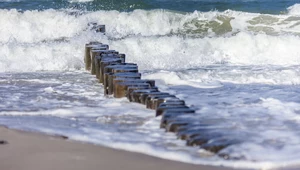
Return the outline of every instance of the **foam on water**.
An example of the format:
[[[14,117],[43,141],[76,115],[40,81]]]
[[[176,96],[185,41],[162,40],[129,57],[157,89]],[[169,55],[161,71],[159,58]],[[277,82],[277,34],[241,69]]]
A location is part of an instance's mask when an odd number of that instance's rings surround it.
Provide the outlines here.
[[[299,17],[293,14],[283,15],[273,15],[250,13],[234,11],[228,10],[224,12],[210,11],[212,12],[197,12],[184,14],[163,10],[153,10],[149,11],[141,10],[136,10],[132,12],[104,11],[88,12],[64,10],[64,11],[51,10],[37,11],[27,11],[21,12],[14,9],[10,10],[0,10],[1,18],[1,37],[0,42],[6,42],[13,41],[30,43],[44,41],[73,37],[83,32],[87,27],[87,23],[91,21],[107,24],[107,35],[111,38],[125,38],[129,36],[156,36],[190,34],[195,36],[202,35],[212,37],[218,35],[232,36],[239,32],[244,32],[265,33],[269,35],[277,35],[288,34],[296,35],[299,31]]]
[[[176,36],[168,37],[148,37],[150,38],[141,37],[127,38],[123,40],[111,42],[112,46],[123,51],[130,56],[129,60],[138,62],[141,66],[141,68],[148,69],[184,69],[201,67],[205,65],[218,64],[252,65],[299,65],[300,63],[299,57],[300,51],[297,44],[300,44],[300,39],[295,36],[270,36],[263,34],[253,35],[249,33],[239,33],[235,36],[230,37],[196,38],[188,39]]]
[[[84,43],[95,40],[99,40],[111,44],[113,48],[127,54],[129,60],[140,64],[142,69],[178,69],[197,68],[204,65],[217,64],[252,65],[298,65],[300,52],[298,46],[300,40],[297,34],[299,30],[298,26],[299,18],[288,15],[268,16],[257,14],[251,14],[232,11],[216,12],[181,14],[160,10],[146,11],[138,10],[128,13],[113,11],[103,11],[83,13],[73,11],[60,11],[52,10],[19,12],[15,10],[0,10],[1,18],[0,44],[1,48],[0,52],[1,60],[0,71],[7,71],[62,70],[69,69],[78,69],[83,67],[82,58],[83,54],[82,47]],[[107,37],[90,31],[87,25],[90,22],[104,23],[107,27]],[[217,36],[218,30],[212,31],[226,21],[219,17],[232,18],[230,23],[232,30]],[[271,35],[275,32],[258,32],[246,26],[249,22],[253,25],[264,27],[268,25],[274,29],[277,35]],[[214,22],[212,25],[199,25],[200,21],[204,23]],[[191,23],[194,23],[195,28],[191,30]],[[204,34],[211,34],[210,36],[200,37]],[[207,31],[201,28],[208,27]],[[273,17],[274,21],[269,22]]]
[[[287,8],[288,9],[288,13],[291,15],[300,15],[300,4],[296,4]]]
[[[136,10],[132,12],[105,11],[87,12],[68,10],[56,10],[34,11],[0,10],[0,116],[0,123],[15,128],[65,135],[70,138],[143,153],[184,162],[236,167],[265,168],[299,165],[299,111],[298,86],[300,82],[300,37],[300,19],[297,13],[297,4],[289,8],[289,13],[280,15],[266,15],[228,10],[224,12],[213,11],[209,12],[178,13],[164,10]],[[226,160],[197,148],[186,147],[184,141],[176,140],[176,136],[159,129],[159,118],[154,118],[154,111],[147,110],[141,105],[129,103],[124,99],[115,99],[103,96],[103,90],[93,76],[79,70],[83,69],[84,43],[96,40],[109,44],[111,48],[127,55],[127,61],[137,63],[143,74],[143,78],[155,79],[159,88],[186,100],[187,104],[197,110],[197,117],[208,121],[217,118],[222,119],[221,124],[235,127],[234,133],[241,131],[249,134],[249,140],[222,151],[242,160]],[[106,25],[106,35],[96,33],[87,26],[90,21]]]
[[[299,86],[275,86],[263,84],[240,84],[222,83],[222,85],[216,86],[216,83],[210,82],[201,79],[201,74],[198,78],[199,84],[203,86],[200,88],[195,86],[191,78],[187,78],[188,83],[171,83],[174,76],[174,72],[163,72],[164,81],[157,81],[160,88],[183,99],[188,103],[197,109],[197,116],[191,119],[200,120],[206,122],[217,121],[219,126],[224,126],[223,129],[218,129],[218,131],[228,135],[228,127],[231,133],[236,132],[241,139],[246,141],[241,144],[231,146],[222,151],[222,153],[228,153],[233,157],[239,158],[243,157],[249,160],[257,161],[257,163],[264,163],[263,167],[268,168],[275,166],[298,164],[299,135],[298,131],[299,115],[298,110],[300,105],[297,95],[299,91]],[[144,78],[152,78],[159,77],[158,79],[163,79],[157,73],[149,73]],[[212,89],[206,88],[203,84],[207,86],[216,87]],[[245,139],[242,134],[249,134]],[[178,76],[183,73],[177,73]]]
[[[240,160],[225,160],[215,155],[193,147],[186,147],[184,141],[178,140],[174,134],[165,132],[159,128],[160,117],[155,118],[153,111],[145,109],[143,105],[130,103],[125,99],[116,99],[104,97],[102,88],[91,75],[83,72],[57,72],[9,73],[1,74],[0,94],[0,124],[14,128],[68,136],[71,139],[89,142],[120,149],[139,152],[163,158],[197,164],[221,165],[239,168],[269,168],[299,165],[298,157],[300,148],[298,144],[299,138],[297,134],[299,117],[296,112],[300,109],[299,100],[294,95],[300,91],[294,86],[285,91],[280,88],[266,85],[248,85],[220,84],[203,81],[201,86],[176,77],[174,72],[145,73],[144,78],[152,78],[156,77],[159,88],[186,100],[187,104],[193,106],[197,111],[197,116],[204,120],[210,121],[217,118],[223,121],[218,125],[234,126],[233,131],[250,131],[247,142],[227,148],[222,151],[236,157],[244,157]],[[226,131],[219,129],[220,133]]]

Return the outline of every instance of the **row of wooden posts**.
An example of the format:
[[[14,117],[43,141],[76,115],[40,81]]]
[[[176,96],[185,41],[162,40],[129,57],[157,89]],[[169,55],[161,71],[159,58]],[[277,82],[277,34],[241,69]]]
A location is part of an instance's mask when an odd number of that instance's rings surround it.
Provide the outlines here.
[[[155,80],[141,79],[141,74],[138,70],[138,65],[134,63],[128,63],[125,61],[126,55],[114,50],[110,50],[108,45],[97,42],[91,42],[85,45],[85,69],[91,72],[92,75],[95,75],[99,82],[103,84],[104,94],[107,95],[112,95],[117,98],[127,97],[130,102],[134,102],[146,105],[146,108],[155,110],[157,116],[162,116],[160,127],[165,128],[167,132],[175,132],[179,138],[187,141],[187,145],[192,146],[198,146],[209,151],[216,153],[233,143],[232,141],[228,141],[215,143],[208,143],[212,136],[208,135],[202,135],[195,127],[192,123],[183,119],[179,119],[180,116],[192,116],[196,111],[187,106],[184,100],[182,100],[171,94],[165,92],[161,92],[155,85]]]

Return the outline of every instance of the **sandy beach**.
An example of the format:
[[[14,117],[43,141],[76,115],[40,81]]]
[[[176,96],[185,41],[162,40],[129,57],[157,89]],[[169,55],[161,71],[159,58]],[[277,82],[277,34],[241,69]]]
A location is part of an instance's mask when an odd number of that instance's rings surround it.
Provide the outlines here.
[[[116,170],[120,169],[127,170],[153,170],[157,169],[170,170],[229,170],[230,168],[207,166],[187,164],[157,158],[142,154],[113,149],[91,144],[88,144],[69,140],[64,137],[56,136],[50,136],[42,134],[8,129],[4,127],[0,127],[1,146],[0,163],[0,169],[5,170],[80,170],[84,169],[89,170],[97,170],[101,169],[110,170]]]

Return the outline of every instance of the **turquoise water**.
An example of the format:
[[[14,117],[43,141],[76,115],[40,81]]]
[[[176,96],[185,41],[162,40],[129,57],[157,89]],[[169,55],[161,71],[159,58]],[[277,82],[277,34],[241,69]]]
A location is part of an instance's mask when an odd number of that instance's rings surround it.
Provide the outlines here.
[[[265,13],[274,14],[285,13],[287,7],[291,6],[300,1],[297,0],[233,0],[127,0],[123,1],[111,0],[96,0],[87,2],[83,0],[53,0],[55,1],[45,0],[0,0],[0,9],[10,9],[15,8],[19,10],[42,10],[51,8],[56,9],[66,8],[86,10],[90,11],[103,10],[131,11],[135,9],[144,9],[148,10],[153,9],[164,9],[187,12],[200,11],[209,11],[214,10],[223,11],[228,9],[240,11],[250,12]]]

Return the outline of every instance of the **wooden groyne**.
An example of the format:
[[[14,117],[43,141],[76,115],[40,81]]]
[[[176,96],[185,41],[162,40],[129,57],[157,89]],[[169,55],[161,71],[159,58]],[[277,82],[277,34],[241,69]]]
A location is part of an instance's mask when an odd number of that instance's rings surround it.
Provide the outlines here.
[[[195,110],[186,105],[185,101],[180,99],[175,96],[165,92],[161,92],[155,85],[155,80],[141,79],[141,74],[138,70],[138,65],[134,63],[126,63],[126,55],[118,52],[118,51],[109,49],[109,45],[98,42],[90,42],[85,45],[85,55],[84,59],[85,63],[85,69],[88,71],[98,79],[99,83],[103,84],[105,95],[112,95],[116,98],[126,97],[131,102],[139,103],[144,105],[149,109],[155,110],[155,116],[162,116],[161,121],[160,128],[164,128],[168,132],[175,132],[179,139],[186,140],[186,144],[189,146],[196,146],[211,152],[217,153],[228,146],[241,142],[239,140],[229,139],[220,133],[212,133],[206,128],[211,125],[211,123],[198,120],[194,120]],[[227,159],[230,157],[226,154],[223,153],[219,155]],[[100,32],[105,31],[105,26],[101,28]]]

